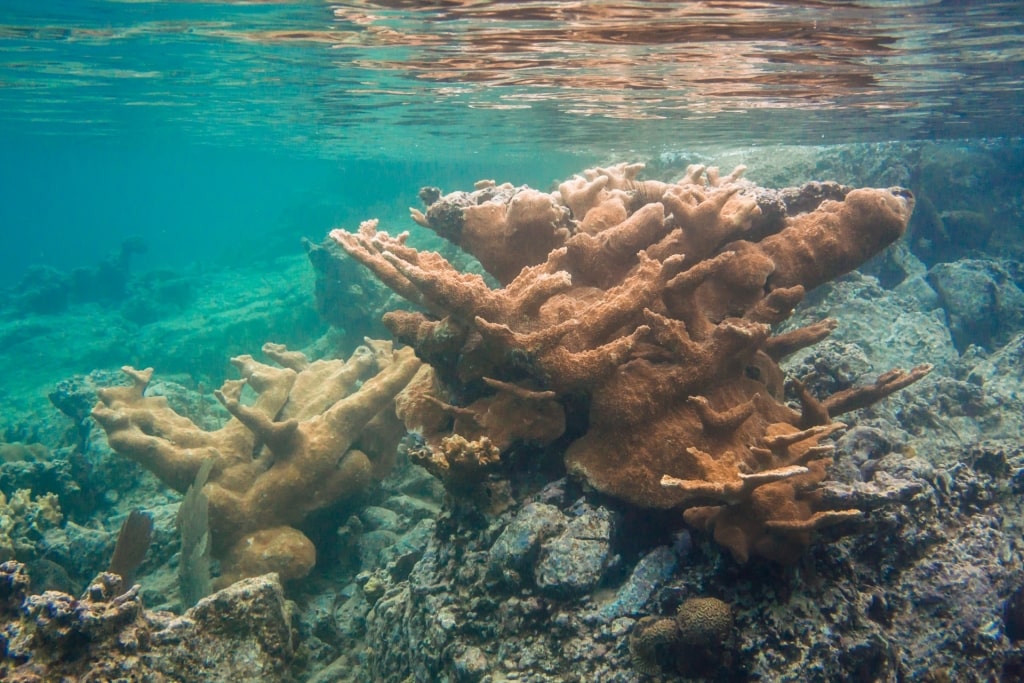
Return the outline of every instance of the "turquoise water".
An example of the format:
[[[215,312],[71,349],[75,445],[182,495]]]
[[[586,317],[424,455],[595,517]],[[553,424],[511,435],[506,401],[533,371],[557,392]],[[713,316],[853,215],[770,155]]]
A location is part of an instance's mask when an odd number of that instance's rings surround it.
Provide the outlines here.
[[[45,264],[62,270],[91,265],[117,250],[123,239],[140,235],[149,250],[133,260],[138,268],[180,268],[198,258],[218,263],[242,263],[277,252],[301,253],[299,236],[321,239],[332,225],[353,225],[371,216],[396,218],[418,203],[416,193],[422,185],[441,183],[448,187],[471,185],[479,177],[500,174],[543,186],[556,176],[546,177],[551,172],[502,160],[449,163],[395,159],[327,158],[253,146],[210,144],[184,130],[157,126],[153,136],[71,134],[18,136],[4,143],[5,157],[0,173],[4,196],[0,213],[6,245],[0,260],[0,286],[16,281],[27,264]],[[553,172],[564,175],[575,169],[575,164],[562,164]]]
[[[279,516],[309,543],[281,553],[312,573],[286,583],[297,655],[279,643],[259,647],[239,630],[271,622],[260,606],[218,634],[171,637],[194,658],[178,680],[200,680],[196,666],[232,672],[209,680],[258,680],[234,671],[266,655],[274,672],[259,680],[420,681],[635,681],[646,667],[722,680],[1020,681],[1024,675],[1024,448],[1024,3],[915,0],[304,1],[0,0],[0,563],[12,557],[28,566],[34,586],[79,594],[110,562],[122,519],[138,509],[153,517],[157,534],[137,577],[146,608],[184,610],[206,587],[179,572],[190,564],[177,529],[185,467],[162,483],[141,465],[153,453],[237,459],[259,497],[232,520]],[[372,218],[422,251],[438,249],[462,274],[514,272],[534,245],[512,239],[472,260],[445,240],[465,228],[459,199],[435,201],[422,229],[408,215],[434,191],[471,190],[483,178],[546,190],[593,165],[647,161],[650,178],[678,180],[689,163],[750,167],[712,238],[768,240],[825,196],[854,196],[822,180],[881,189],[870,195],[905,208],[908,188],[917,202],[903,238],[861,268],[811,291],[789,322],[772,307],[797,293],[763,274],[725,273],[733,248],[754,270],[784,262],[731,244],[706,245],[689,231],[712,216],[696,210],[681,241],[661,240],[661,268],[680,268],[678,243],[707,251],[693,276],[612,288],[598,272],[549,274],[466,317],[449,290],[420,302],[447,324],[393,315],[394,338],[413,343],[441,377],[434,389],[409,385],[424,424],[381,419],[357,436],[332,407],[334,433],[299,431],[324,420],[326,373],[260,401],[252,394],[290,376],[237,358],[245,354],[305,372],[300,358],[264,344],[275,341],[317,360],[348,357],[368,339],[393,339],[380,316],[407,303],[324,237]],[[691,439],[722,443],[756,411],[770,429],[731,474],[733,451],[702,483],[725,482],[708,500],[743,506],[754,485],[798,475],[794,463],[820,464],[817,446],[781,464],[796,400],[813,425],[906,378],[921,380],[849,416],[829,477],[783,499],[782,521],[751,519],[763,539],[779,529],[786,538],[773,560],[801,553],[794,567],[734,561],[748,550],[706,533],[705,512],[655,511],[567,474],[570,451],[586,440],[623,461],[622,478],[643,484],[653,456],[710,459]],[[94,654],[146,669],[161,640],[118,628],[136,600],[128,593],[97,628],[75,605],[89,638],[55,620],[35,631],[7,626],[30,613],[0,607],[0,681],[12,666],[10,635],[54,633],[91,653],[36,658],[29,666],[83,668]],[[737,633],[712,639],[715,652],[653,652],[667,661],[644,662],[631,645],[643,617],[669,616],[694,595],[729,600]],[[564,363],[590,368],[630,330],[618,330],[591,356],[570,351],[595,329],[628,323],[640,345],[614,354],[658,370],[552,381],[559,361],[539,320],[566,340]],[[477,429],[486,434],[536,427],[562,436],[511,436],[498,464],[485,447],[450,470],[414,467],[408,461],[442,451],[427,438]],[[353,471],[376,447],[386,479],[327,500],[335,470]],[[154,368],[143,408],[92,412],[126,397],[123,367]],[[665,313],[622,318],[589,314],[632,291]],[[857,527],[817,528],[849,514],[787,520],[788,507],[816,507],[821,492],[831,512],[865,512]],[[666,190],[624,177],[617,192],[632,215]],[[567,194],[550,207],[577,232],[616,214],[577,212]],[[220,433],[236,394],[242,406],[275,405],[268,419],[250,417]],[[827,402],[783,392],[782,371]],[[205,490],[234,494],[220,465]],[[719,192],[709,168],[706,187],[679,187],[694,198]],[[225,518],[208,536],[223,545],[232,524]],[[295,464],[307,445],[318,457],[309,470]],[[277,510],[263,504],[297,480]],[[831,244],[812,255],[847,263]],[[522,321],[521,347],[501,341]],[[234,559],[217,547],[220,578]],[[214,611],[236,620],[250,604]],[[779,323],[772,343],[757,320]],[[797,350],[782,368],[764,359]],[[796,443],[825,441],[812,427]],[[476,198],[503,194],[484,181]],[[733,229],[762,215],[755,232]],[[382,260],[406,251],[389,243]],[[666,466],[647,481],[657,491]]]
[[[97,262],[131,235],[142,236],[150,250],[136,260],[142,268],[180,267],[196,259],[236,258],[297,245],[298,235],[320,237],[329,227],[375,216],[401,216],[421,185],[465,186],[485,176],[543,187],[595,161],[647,158],[665,150],[717,150],[748,146],[1019,135],[1024,12],[1019,2],[512,3],[444,2],[180,2],[7,0],[0,4],[0,222],[6,242],[0,260],[0,285],[12,284],[32,262],[65,269]]]

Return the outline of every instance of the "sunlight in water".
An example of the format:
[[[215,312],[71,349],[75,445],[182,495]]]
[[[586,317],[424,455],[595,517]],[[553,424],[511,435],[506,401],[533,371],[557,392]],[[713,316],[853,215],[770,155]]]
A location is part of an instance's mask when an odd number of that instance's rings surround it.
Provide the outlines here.
[[[401,130],[404,148],[484,129],[498,137],[519,138],[523,129],[554,144],[573,146],[601,141],[613,135],[630,147],[684,128],[705,141],[733,136],[739,124],[763,141],[804,142],[827,136],[828,140],[1014,133],[1006,128],[1019,101],[1024,55],[1024,21],[1014,2],[977,3],[910,2],[906,3],[754,1],[714,2],[589,2],[368,1],[324,3],[290,2],[114,2],[103,0],[59,4],[44,11],[23,0],[0,19],[0,121],[87,120],[96,134],[108,133],[123,125],[127,105],[148,105],[175,125],[200,126],[204,134],[229,138],[245,130],[288,127],[293,141],[312,140],[337,151]],[[624,134],[619,123],[625,119],[637,124]]]

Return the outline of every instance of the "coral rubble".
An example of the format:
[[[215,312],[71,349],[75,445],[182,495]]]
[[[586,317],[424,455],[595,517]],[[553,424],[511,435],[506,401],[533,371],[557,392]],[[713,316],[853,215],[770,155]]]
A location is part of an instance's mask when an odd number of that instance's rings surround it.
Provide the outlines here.
[[[57,496],[52,493],[35,496],[27,489],[18,489],[9,497],[0,492],[0,561],[7,561],[24,554],[30,554],[48,529],[58,526],[63,519]]]
[[[278,366],[264,364],[247,355],[231,359],[243,376],[240,380],[227,380],[216,395],[233,417],[223,427],[209,432],[173,410],[164,397],[144,394],[153,370],[124,369],[132,385],[102,389],[93,415],[107,433],[111,448],[145,466],[176,491],[185,492],[206,460],[213,462],[205,492],[208,498],[212,556],[221,560],[221,583],[276,570],[285,580],[303,577],[315,563],[315,547],[297,527],[311,513],[353,497],[391,470],[398,440],[404,432],[394,415],[393,398],[409,381],[421,365],[410,349],[394,351],[390,343],[368,341],[347,360],[309,360],[302,354],[271,343],[262,349]],[[256,395],[250,406],[243,393]]]
[[[56,590],[29,595],[29,579],[23,565],[12,561],[0,564],[0,679],[7,681],[128,680],[134,681],[241,680],[267,683],[284,680],[286,668],[295,651],[289,611],[278,577],[270,575],[245,580],[205,599],[182,615],[145,610],[138,585],[127,588],[118,574],[100,573],[79,599]]]
[[[876,382],[818,399],[796,382],[799,410],[784,403],[783,357],[825,339],[836,324],[829,319],[776,335],[771,327],[785,320],[808,291],[853,269],[903,235],[913,207],[913,196],[902,188],[853,190],[831,183],[814,183],[793,190],[771,191],[741,180],[742,167],[727,175],[695,165],[676,183],[640,179],[641,164],[587,170],[550,193],[482,181],[474,192],[430,193],[427,211],[412,210],[413,219],[470,252],[501,286],[493,289],[484,277],[461,271],[441,256],[409,247],[406,233],[392,237],[368,220],[354,233],[336,229],[330,236],[393,290],[423,310],[390,312],[383,320],[397,339],[410,345],[432,367],[400,401],[400,416],[435,453],[420,457],[438,473],[459,472],[450,489],[471,481],[466,464],[493,465],[494,457],[474,457],[463,452],[507,448],[518,441],[546,445],[562,437],[571,440],[565,454],[567,469],[600,491],[646,508],[685,508],[689,523],[708,530],[742,562],[753,554],[783,562],[796,558],[819,527],[856,516],[856,510],[825,510],[816,489],[825,478],[832,448],[822,440],[843,426],[834,417],[865,406],[921,378],[930,367],[884,373]]]

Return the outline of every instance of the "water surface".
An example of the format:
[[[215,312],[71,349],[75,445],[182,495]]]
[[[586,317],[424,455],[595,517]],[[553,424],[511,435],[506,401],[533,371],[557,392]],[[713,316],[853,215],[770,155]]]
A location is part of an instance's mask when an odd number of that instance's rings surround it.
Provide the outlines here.
[[[474,0],[426,2],[150,2],[130,0],[5,1],[0,9],[0,226],[9,242],[0,261],[0,282],[14,279],[28,261],[65,267],[109,253],[124,236],[142,233],[154,247],[150,265],[183,263],[193,256],[249,251],[269,233],[299,230],[313,236],[366,215],[399,214],[427,181],[451,188],[485,176],[542,185],[594,161],[647,158],[666,150],[715,150],[779,144],[825,144],[894,139],[976,138],[1019,135],[1024,51],[1024,6],[1019,2],[890,1],[746,2],[481,2]]]

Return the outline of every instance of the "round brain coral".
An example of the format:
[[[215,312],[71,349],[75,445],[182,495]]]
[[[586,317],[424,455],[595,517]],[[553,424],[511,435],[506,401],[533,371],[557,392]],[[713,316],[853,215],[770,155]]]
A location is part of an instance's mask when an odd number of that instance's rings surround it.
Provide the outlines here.
[[[703,645],[722,641],[731,631],[733,624],[733,617],[730,605],[716,598],[706,597],[686,599],[679,607],[675,620],[681,642],[688,645]]]
[[[659,661],[659,649],[664,649],[677,643],[679,635],[676,622],[673,618],[648,616],[639,620],[631,632],[629,642],[629,649],[632,663],[635,669],[641,673],[655,675],[662,672],[662,667]]]

